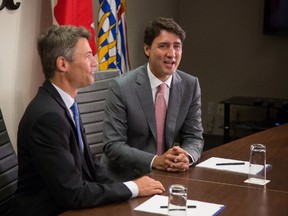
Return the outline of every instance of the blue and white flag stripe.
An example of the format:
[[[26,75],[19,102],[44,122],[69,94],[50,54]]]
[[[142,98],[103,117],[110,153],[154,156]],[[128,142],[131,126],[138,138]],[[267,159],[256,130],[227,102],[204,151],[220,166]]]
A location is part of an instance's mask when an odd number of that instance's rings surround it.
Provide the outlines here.
[[[128,53],[127,37],[126,20],[125,12],[126,0],[99,0],[99,6],[98,33],[98,52],[99,70],[119,69],[122,74],[130,70],[129,56]]]

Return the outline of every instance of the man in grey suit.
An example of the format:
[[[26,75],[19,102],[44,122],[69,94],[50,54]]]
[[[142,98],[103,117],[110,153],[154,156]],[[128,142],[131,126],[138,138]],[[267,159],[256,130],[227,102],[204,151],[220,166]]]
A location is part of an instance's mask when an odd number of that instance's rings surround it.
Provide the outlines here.
[[[173,172],[187,170],[192,164],[197,162],[201,155],[204,144],[202,133],[203,133],[201,114],[201,93],[198,79],[177,69],[181,59],[183,42],[185,38],[185,33],[181,27],[172,19],[166,18],[157,18],[148,25],[145,30],[144,41],[144,52],[148,59],[148,63],[119,77],[112,82],[106,99],[104,123],[104,153],[101,159],[101,163],[106,169],[108,175],[115,180],[124,180],[133,179],[148,173],[153,169],[163,170]],[[166,106],[166,118],[164,128],[164,142],[162,147],[165,151],[157,154],[157,143],[161,135],[157,135],[156,117],[154,109],[157,108],[156,104],[156,92],[158,87],[161,83],[165,83],[166,90],[164,94]]]
[[[18,187],[15,195],[14,216],[55,216],[70,209],[88,208],[129,199],[136,196],[146,196],[163,193],[165,189],[160,182],[145,176],[130,182],[114,182],[106,176],[98,160],[91,154],[81,122],[77,118],[73,119],[78,114],[70,108],[74,106],[78,88],[90,85],[94,82],[94,71],[97,64],[89,44],[90,33],[82,27],[68,26],[52,26],[38,38],[38,52],[40,56],[45,78],[43,85],[39,89],[37,94],[29,104],[19,124],[17,145],[19,166]]]

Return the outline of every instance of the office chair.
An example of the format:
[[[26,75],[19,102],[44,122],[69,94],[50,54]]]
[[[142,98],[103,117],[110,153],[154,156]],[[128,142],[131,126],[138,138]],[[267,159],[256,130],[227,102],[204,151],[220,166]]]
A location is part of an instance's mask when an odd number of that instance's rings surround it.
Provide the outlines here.
[[[6,127],[1,110],[0,108],[0,216],[7,216],[11,214],[11,207],[17,186],[18,172],[18,162],[17,157],[14,150],[7,132]]]
[[[98,71],[94,73],[95,80],[94,84],[90,86],[79,89],[76,99],[79,108],[79,112],[81,116],[83,125],[85,129],[86,133],[87,141],[91,150],[92,154],[96,156],[100,160],[101,156],[103,152],[103,127],[104,107],[105,99],[107,95],[110,81],[116,77],[120,74],[119,70],[108,70],[106,71]]]

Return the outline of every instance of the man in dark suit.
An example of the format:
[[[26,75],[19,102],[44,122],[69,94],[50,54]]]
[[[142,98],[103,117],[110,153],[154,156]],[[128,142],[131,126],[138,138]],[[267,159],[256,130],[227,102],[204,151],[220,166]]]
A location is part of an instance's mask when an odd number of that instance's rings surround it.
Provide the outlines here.
[[[119,77],[111,83],[107,99],[106,100],[104,123],[104,154],[102,155],[101,162],[106,169],[109,176],[116,180],[124,180],[136,178],[150,172],[152,169],[156,169],[174,172],[187,170],[192,164],[197,162],[201,155],[204,143],[202,135],[203,131],[201,117],[201,93],[198,79],[177,69],[181,59],[183,41],[185,38],[185,33],[181,27],[172,19],[164,18],[157,18],[146,27],[144,38],[144,52],[148,59],[148,63]],[[164,116],[164,133],[158,133],[158,128],[156,97],[157,88],[163,83],[166,90],[164,94],[166,108],[160,112],[167,112]],[[160,143],[159,147],[156,146]]]
[[[161,183],[146,176],[130,182],[116,183],[106,177],[97,159],[93,157],[87,145],[81,122],[81,135],[77,133],[73,113],[70,109],[79,88],[92,84],[94,80],[93,73],[97,65],[88,42],[90,35],[88,31],[82,27],[66,26],[53,26],[38,38],[38,49],[44,73],[46,79],[35,97],[28,106],[20,122],[18,132],[18,143],[19,177],[14,206],[15,215],[24,216],[45,215],[54,216],[70,209],[85,208],[128,199],[137,196],[146,196],[154,194],[160,194],[165,190]],[[79,147],[80,142],[85,146]]]

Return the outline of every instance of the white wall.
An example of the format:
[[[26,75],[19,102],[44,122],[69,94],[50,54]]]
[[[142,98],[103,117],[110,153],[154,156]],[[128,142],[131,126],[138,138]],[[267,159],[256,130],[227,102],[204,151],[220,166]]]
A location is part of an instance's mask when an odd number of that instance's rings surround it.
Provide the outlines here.
[[[17,10],[8,10],[5,8],[0,11],[0,27],[1,31],[0,38],[0,45],[1,49],[0,56],[0,105],[11,141],[14,147],[16,147],[16,134],[19,121],[28,103],[34,95],[43,80],[42,70],[39,61],[36,49],[36,38],[42,29],[49,25],[51,18],[49,12],[50,1],[44,0],[32,0],[26,1],[17,0],[16,2],[20,2],[21,4]]]

